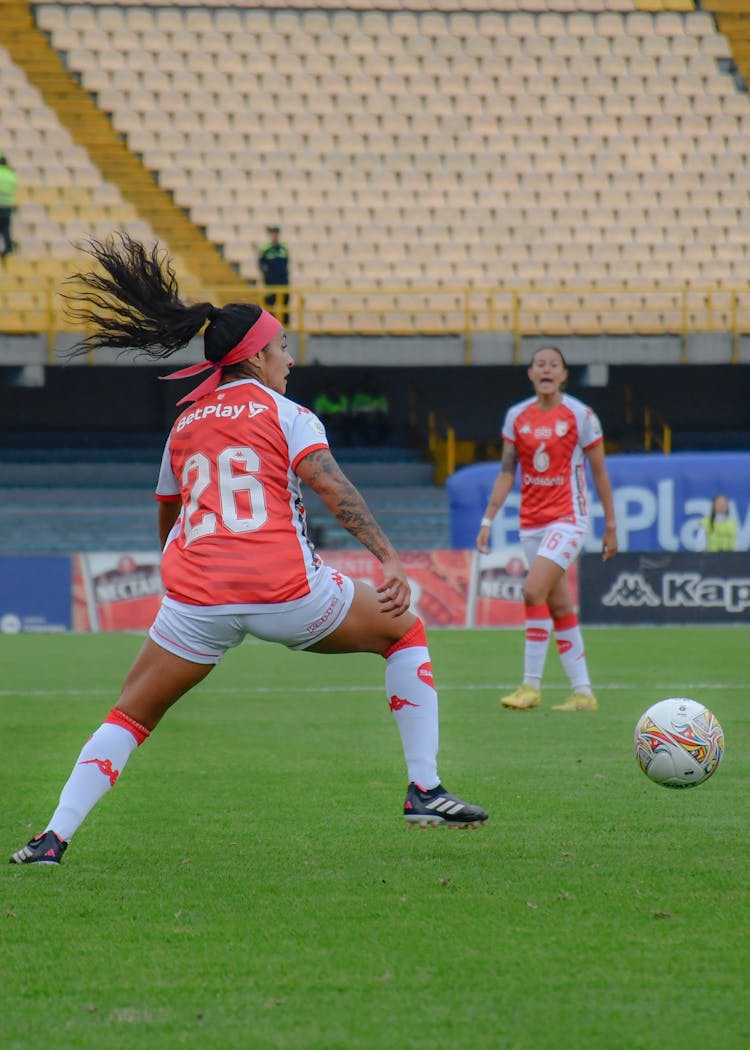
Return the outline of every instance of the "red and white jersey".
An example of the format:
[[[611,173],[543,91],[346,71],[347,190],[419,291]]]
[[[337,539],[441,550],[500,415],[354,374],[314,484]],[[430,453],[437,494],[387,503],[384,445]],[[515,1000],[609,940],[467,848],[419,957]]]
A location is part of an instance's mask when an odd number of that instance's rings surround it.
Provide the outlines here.
[[[521,473],[521,494],[520,527],[524,529],[536,529],[557,521],[586,524],[589,513],[586,490],[584,453],[604,440],[601,425],[594,411],[575,398],[564,394],[561,403],[554,409],[542,410],[535,396],[515,404],[507,412],[502,431],[502,438],[515,446]]]
[[[250,378],[224,385],[195,403],[177,418],[166,443],[156,493],[157,500],[181,500],[183,507],[162,554],[162,576],[168,597],[184,603],[203,606],[269,606],[300,599],[310,592],[310,581],[321,565],[308,541],[300,486],[294,470],[301,459],[313,450],[329,448],[324,427],[316,415]]]

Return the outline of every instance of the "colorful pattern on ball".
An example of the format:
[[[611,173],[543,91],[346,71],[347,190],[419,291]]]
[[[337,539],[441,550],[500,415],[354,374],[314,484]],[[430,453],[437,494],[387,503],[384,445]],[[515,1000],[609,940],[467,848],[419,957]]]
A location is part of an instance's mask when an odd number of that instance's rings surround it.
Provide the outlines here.
[[[668,787],[691,787],[704,782],[716,771],[724,752],[724,736],[722,728],[713,713],[697,702],[686,698],[670,698],[650,707],[637,724],[634,737],[635,755],[642,771],[657,782]],[[697,769],[680,760],[683,755],[689,756]],[[675,768],[669,772],[670,759]]]

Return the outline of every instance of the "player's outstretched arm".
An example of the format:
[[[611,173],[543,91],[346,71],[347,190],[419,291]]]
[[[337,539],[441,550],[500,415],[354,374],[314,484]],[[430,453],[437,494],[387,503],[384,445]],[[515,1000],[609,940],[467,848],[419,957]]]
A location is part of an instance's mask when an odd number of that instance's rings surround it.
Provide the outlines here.
[[[489,542],[491,525],[483,522],[491,522],[504,503],[513,487],[517,464],[517,455],[515,446],[510,442],[504,441],[502,450],[501,467],[492,489],[483,520],[476,541],[476,546],[480,552],[485,553],[489,552]]]
[[[397,553],[379,525],[363,497],[343,472],[329,450],[319,449],[304,457],[297,466],[297,474],[301,481],[316,493],[337,521],[382,563],[384,579],[378,590],[383,610],[397,616],[408,610],[410,601],[410,589],[402,563]]]

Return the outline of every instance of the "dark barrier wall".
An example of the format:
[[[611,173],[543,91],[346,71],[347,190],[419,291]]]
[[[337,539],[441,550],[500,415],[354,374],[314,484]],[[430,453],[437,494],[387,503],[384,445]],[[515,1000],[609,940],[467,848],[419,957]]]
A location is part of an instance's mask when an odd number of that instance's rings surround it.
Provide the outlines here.
[[[165,383],[158,380],[159,373],[170,371],[169,365],[161,368],[138,366],[97,366],[71,365],[46,368],[44,385],[36,387],[0,387],[0,433],[7,440],[10,431],[22,437],[24,431],[64,433],[114,431],[126,433],[167,432],[176,414],[175,401],[189,389],[188,381]]]
[[[647,403],[675,430],[675,449],[750,449],[750,367],[743,365],[698,365],[609,366],[607,387],[585,387],[586,369],[571,367],[568,390],[599,412],[607,439],[622,443],[623,448],[637,448],[642,429],[638,412]],[[112,366],[58,365],[45,369],[44,386],[18,387],[7,385],[17,370],[0,368],[0,439],[6,442],[11,431],[150,431],[164,433],[175,419],[177,401],[196,381],[159,382],[158,375],[175,367],[167,363],[151,366],[134,363]],[[532,393],[525,366],[433,366],[424,365],[393,368],[304,366],[291,370],[288,391],[290,398],[311,407],[316,395],[334,383],[344,389],[355,389],[371,376],[389,399],[394,429],[425,437],[427,412],[431,409],[454,428],[459,440],[498,441],[503,416],[510,404]]]
[[[644,554],[623,554],[605,563],[593,555],[583,555],[580,562],[579,594],[581,622],[589,625],[750,624],[750,561],[747,555],[732,553],[704,554]]]

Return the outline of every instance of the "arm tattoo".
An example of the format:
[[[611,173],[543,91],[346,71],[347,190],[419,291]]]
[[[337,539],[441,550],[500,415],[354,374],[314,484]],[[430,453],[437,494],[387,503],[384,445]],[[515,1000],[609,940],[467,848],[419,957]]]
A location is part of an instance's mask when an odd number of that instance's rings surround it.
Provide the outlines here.
[[[345,475],[330,452],[326,450],[319,450],[311,453],[302,460],[298,468],[300,479],[318,494],[337,521],[360,542],[381,562],[391,553],[392,547],[362,496]]]
[[[516,470],[518,460],[515,446],[506,442],[503,449],[501,461],[501,468],[503,472],[514,475]]]

